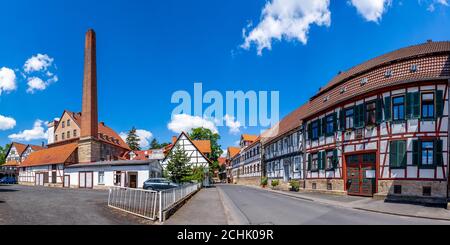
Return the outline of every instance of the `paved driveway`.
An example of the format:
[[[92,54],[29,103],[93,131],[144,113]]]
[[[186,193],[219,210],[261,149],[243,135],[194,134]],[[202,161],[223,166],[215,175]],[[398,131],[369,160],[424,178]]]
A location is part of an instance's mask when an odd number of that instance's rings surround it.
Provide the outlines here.
[[[19,186],[10,186],[0,185],[0,224],[17,225],[122,225],[145,224],[151,224],[147,221],[109,208],[107,206],[108,191],[51,188]]]

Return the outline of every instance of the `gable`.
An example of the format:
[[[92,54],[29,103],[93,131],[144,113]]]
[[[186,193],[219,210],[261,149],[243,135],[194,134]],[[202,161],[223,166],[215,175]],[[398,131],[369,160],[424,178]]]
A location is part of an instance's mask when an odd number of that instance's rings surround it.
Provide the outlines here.
[[[170,150],[163,162],[164,165],[167,165],[170,154],[173,151],[178,147],[179,147],[185,151],[190,159],[190,164],[194,166],[201,166],[206,167],[210,165],[208,164],[212,164],[211,160],[206,157],[198,148],[188,136],[184,133],[182,133],[173,146]]]

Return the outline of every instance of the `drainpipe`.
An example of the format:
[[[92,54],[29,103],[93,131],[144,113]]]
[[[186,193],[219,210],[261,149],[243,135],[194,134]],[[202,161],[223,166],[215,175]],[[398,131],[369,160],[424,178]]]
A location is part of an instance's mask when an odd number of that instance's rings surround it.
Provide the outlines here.
[[[447,119],[448,123],[448,127],[447,132],[448,136],[447,145],[447,203],[449,199],[449,177],[450,173],[449,160],[449,155],[450,149],[449,145],[450,139],[450,120],[449,116]],[[450,79],[448,79],[448,83],[447,94],[449,94],[450,92]],[[447,103],[447,108],[450,108],[450,105],[448,104]],[[449,112],[446,113],[449,115]],[[448,205],[447,208],[449,208]],[[445,109],[445,104],[444,107]],[[444,99],[445,101],[445,98]]]

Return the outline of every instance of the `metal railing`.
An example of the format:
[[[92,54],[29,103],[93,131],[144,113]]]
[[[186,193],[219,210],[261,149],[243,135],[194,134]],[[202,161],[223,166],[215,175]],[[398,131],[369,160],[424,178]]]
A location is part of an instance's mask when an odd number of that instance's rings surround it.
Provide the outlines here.
[[[145,218],[156,221],[159,209],[158,203],[159,199],[159,193],[155,191],[151,191],[136,189],[116,187],[113,187],[109,189],[108,206],[116,209],[136,215]]]
[[[201,184],[188,184],[172,189],[158,192],[156,191],[149,191],[140,189],[136,189],[117,187],[113,187],[109,189],[108,206],[119,210],[152,220],[156,220],[158,218],[163,222],[163,213],[168,210],[169,210],[178,204],[186,198],[201,188]]]

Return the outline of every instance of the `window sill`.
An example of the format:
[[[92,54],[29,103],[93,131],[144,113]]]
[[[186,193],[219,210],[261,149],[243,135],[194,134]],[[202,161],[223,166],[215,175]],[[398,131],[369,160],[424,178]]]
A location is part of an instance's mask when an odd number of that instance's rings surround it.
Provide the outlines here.
[[[408,167],[394,167],[390,166],[390,169],[397,170],[404,170]]]

